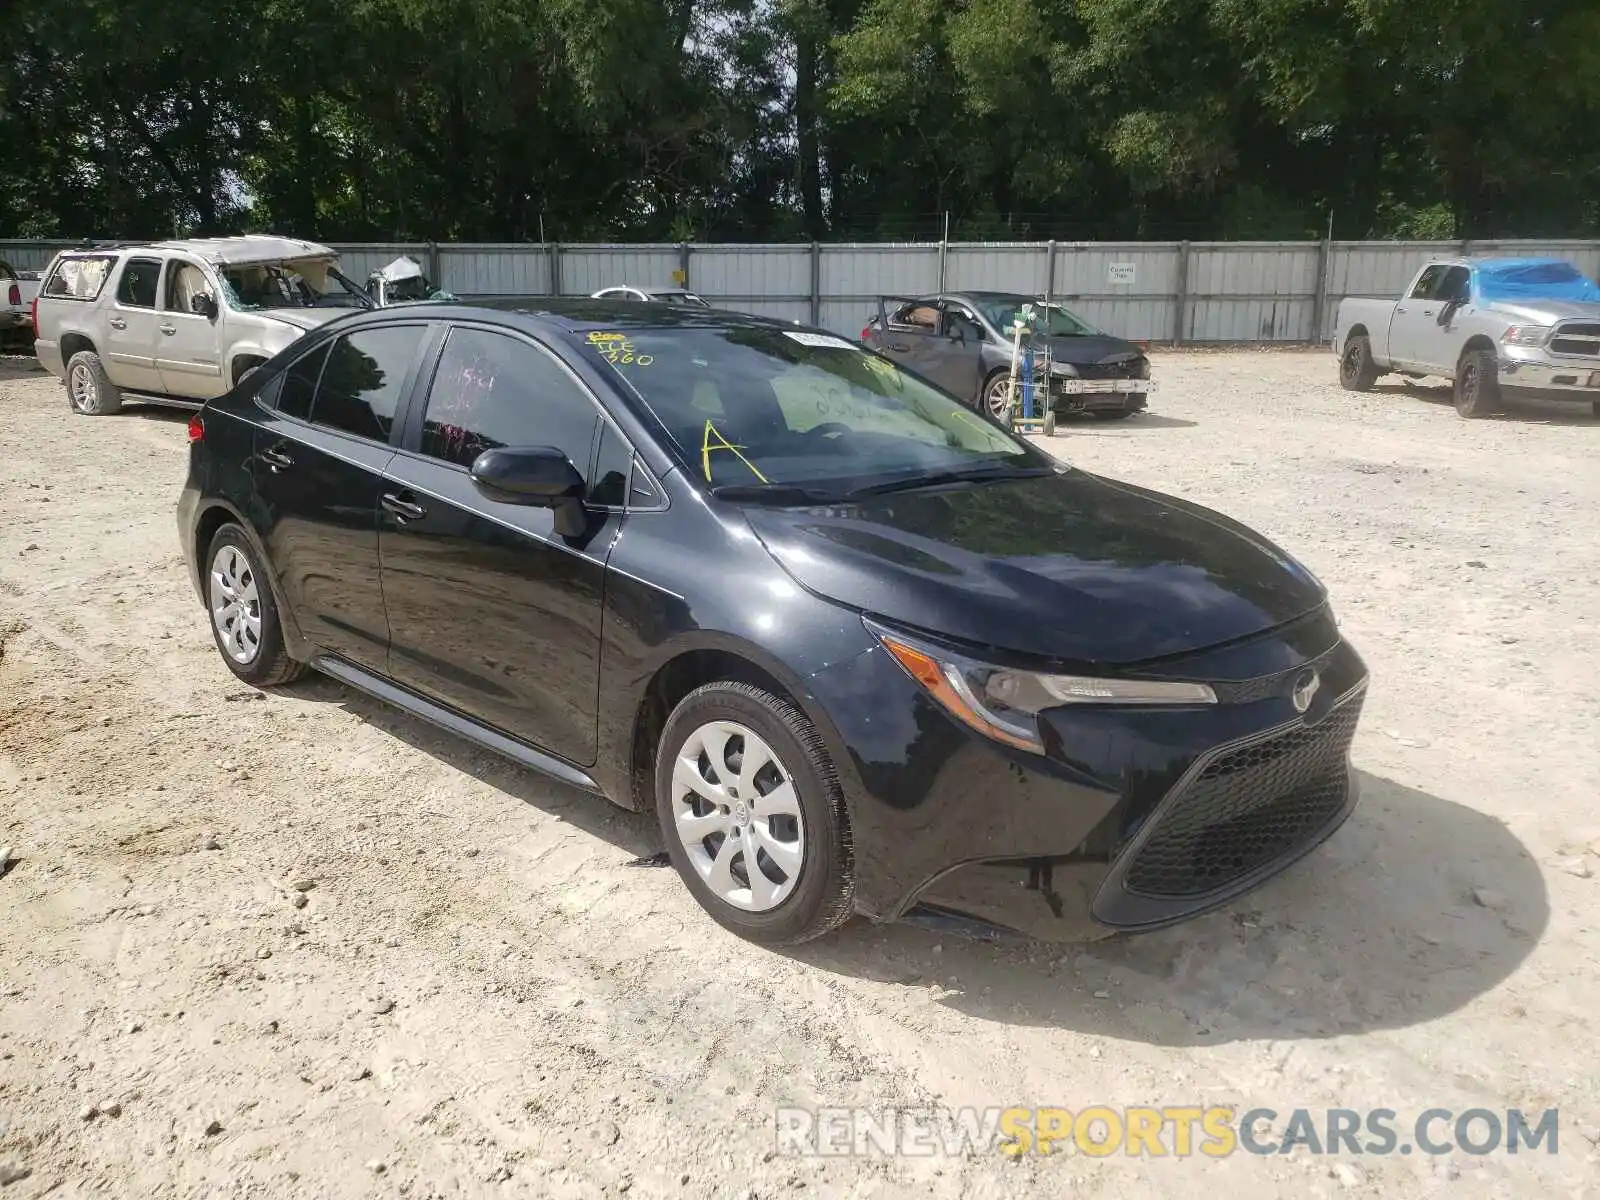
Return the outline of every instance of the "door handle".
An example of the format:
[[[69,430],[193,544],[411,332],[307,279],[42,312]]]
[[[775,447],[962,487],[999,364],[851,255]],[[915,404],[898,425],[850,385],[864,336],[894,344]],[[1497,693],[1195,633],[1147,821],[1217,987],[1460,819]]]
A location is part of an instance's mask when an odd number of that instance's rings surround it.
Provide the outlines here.
[[[381,501],[384,508],[400,520],[422,520],[426,515],[426,509],[421,505],[411,501],[403,500],[395,494],[384,494]]]
[[[166,335],[174,335],[177,331],[175,326],[168,324],[164,324],[159,327],[161,332]]]
[[[125,319],[113,317],[108,322],[111,327],[120,330],[126,329],[127,323]]]
[[[275,447],[260,452],[260,458],[267,463],[274,473],[293,466],[293,458]]]

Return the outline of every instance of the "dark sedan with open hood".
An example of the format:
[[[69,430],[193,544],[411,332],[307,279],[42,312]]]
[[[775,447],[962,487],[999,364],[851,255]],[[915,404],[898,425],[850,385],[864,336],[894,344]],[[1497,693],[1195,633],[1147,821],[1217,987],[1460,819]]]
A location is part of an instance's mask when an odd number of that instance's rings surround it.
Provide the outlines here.
[[[1207,509],[1065,466],[890,360],[828,333],[685,306],[572,302],[529,313],[430,303],[346,316],[312,332],[194,418],[190,475],[178,507],[182,540],[219,652],[239,678],[266,687],[313,668],[570,784],[656,814],[669,856],[697,902],[742,936],[778,944],[819,936],[859,911],[876,920],[921,918],[1065,939],[1163,925],[1225,902],[1290,864],[1341,825],[1357,799],[1348,757],[1367,679],[1361,658],[1341,636],[1320,583],[1268,540]]]
[[[1019,294],[979,291],[920,297],[882,297],[878,314],[861,330],[861,342],[1002,420],[1010,409],[1009,381],[1014,347],[1012,324],[1031,305],[1033,315],[1027,343],[1040,367],[1037,383],[1049,396],[1048,414],[1057,417],[1080,413],[1104,419],[1122,419],[1144,409],[1153,388],[1148,358],[1137,344],[1101,331],[1064,306]]]

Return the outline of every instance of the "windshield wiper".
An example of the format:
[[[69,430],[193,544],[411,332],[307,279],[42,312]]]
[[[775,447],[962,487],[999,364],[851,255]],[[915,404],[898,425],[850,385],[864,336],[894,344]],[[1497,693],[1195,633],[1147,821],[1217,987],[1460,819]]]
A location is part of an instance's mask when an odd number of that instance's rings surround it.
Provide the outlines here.
[[[842,498],[839,492],[784,483],[721,484],[710,489],[712,495],[720,499],[735,501],[749,501],[779,505],[792,505],[830,503],[836,503]]]
[[[986,466],[921,473],[855,489],[849,493],[851,498],[892,493],[964,482],[981,482],[1040,477],[1055,473],[1050,467],[1032,467],[1024,468],[1001,465]]]

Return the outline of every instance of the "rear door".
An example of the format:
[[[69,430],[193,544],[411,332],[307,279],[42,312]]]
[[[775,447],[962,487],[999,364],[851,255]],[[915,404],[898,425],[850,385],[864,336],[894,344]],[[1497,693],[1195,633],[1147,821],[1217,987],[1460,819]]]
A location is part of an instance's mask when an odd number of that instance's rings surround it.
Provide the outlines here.
[[[382,674],[387,671],[389,635],[379,571],[378,519],[384,486],[383,471],[394,455],[397,411],[410,386],[432,328],[424,322],[369,326],[317,344],[262,389],[261,400],[272,407],[256,433],[253,475],[260,508],[258,523],[270,558],[302,632],[320,649]]]
[[[209,317],[193,312],[193,299],[204,294],[217,301],[218,289],[206,269],[196,262],[183,256],[171,256],[168,260],[163,292],[157,365],[165,392],[172,396],[203,400],[217,396],[227,389],[222,360],[221,316]]]
[[[553,354],[533,340],[503,329],[464,323],[449,330],[423,403],[416,404],[401,452],[389,466],[382,498],[380,549],[384,594],[391,634],[390,673],[395,680],[491,727],[581,766],[596,760],[598,671],[605,558],[622,516],[601,506],[618,481],[592,465],[598,436],[609,424],[592,394]],[[493,501],[478,491],[467,471],[479,453],[496,446],[554,446],[564,451],[589,483],[591,508],[588,531],[577,539],[556,533],[552,510]]]
[[[160,256],[130,256],[124,260],[116,281],[111,304],[105,308],[107,325],[103,363],[110,379],[119,387],[138,391],[160,393],[163,389],[156,363],[160,318],[157,305],[163,263]]]

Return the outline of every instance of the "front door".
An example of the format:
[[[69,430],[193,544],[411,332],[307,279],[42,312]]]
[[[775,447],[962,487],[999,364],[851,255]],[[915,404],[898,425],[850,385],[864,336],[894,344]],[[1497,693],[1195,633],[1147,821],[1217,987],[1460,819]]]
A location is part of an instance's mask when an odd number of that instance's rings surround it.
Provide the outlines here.
[[[1440,303],[1434,299],[1434,292],[1442,281],[1448,268],[1442,264],[1434,264],[1421,272],[1409,293],[1396,305],[1390,328],[1390,359],[1396,366],[1419,371],[1431,369],[1426,360],[1431,339],[1431,330],[1436,324]]]
[[[592,485],[591,457],[602,418],[593,396],[548,352],[527,339],[464,324],[448,333],[423,411],[407,432],[403,449],[387,469],[379,540],[384,594],[391,635],[390,673],[395,680],[500,731],[581,766],[596,759],[599,648],[605,562],[619,516],[593,511],[587,533],[575,539],[556,533],[551,509],[503,503],[483,496],[467,471],[480,452],[498,446],[553,446],[563,450]]]
[[[1470,308],[1470,272],[1466,266],[1449,266],[1434,284],[1429,302],[1422,306],[1429,319],[1417,328],[1416,352],[1418,364],[1433,375],[1452,376],[1456,367],[1456,355],[1463,338],[1459,331],[1459,323]]]
[[[168,261],[162,308],[157,362],[163,390],[171,396],[203,400],[218,396],[230,386],[223,375],[221,316],[208,317],[192,310],[195,297],[208,296],[218,304],[219,289],[199,264],[181,257],[172,257]]]
[[[155,257],[130,257],[123,264],[109,315],[104,366],[110,379],[119,387],[136,391],[159,393],[162,389],[161,379],[155,364],[161,316],[157,310],[162,260]]]
[[[379,562],[378,525],[384,470],[395,453],[390,443],[397,407],[408,389],[430,327],[423,323],[366,328],[310,350],[263,390],[263,399],[274,404],[272,417],[257,431],[253,466],[256,492],[262,506],[258,521],[268,554],[303,634],[317,647],[381,674],[387,670],[389,631],[385,617]]]

